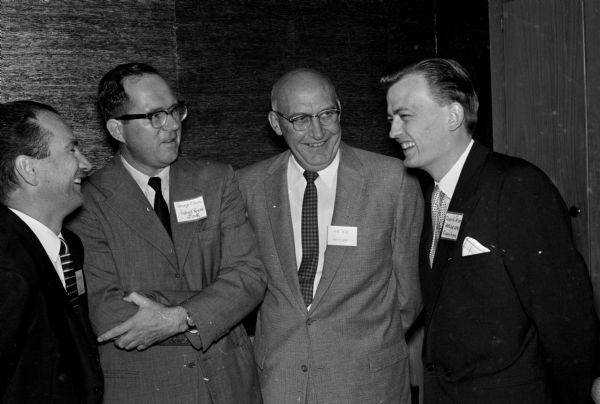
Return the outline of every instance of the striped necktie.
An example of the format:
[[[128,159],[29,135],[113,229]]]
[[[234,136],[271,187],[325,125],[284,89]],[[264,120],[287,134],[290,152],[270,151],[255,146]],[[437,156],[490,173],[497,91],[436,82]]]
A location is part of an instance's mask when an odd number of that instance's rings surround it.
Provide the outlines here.
[[[76,268],[71,256],[69,249],[64,239],[60,237],[61,244],[59,254],[65,282],[65,286],[68,297],[71,304],[74,309],[77,310],[79,306],[79,295],[77,285],[76,272]]]

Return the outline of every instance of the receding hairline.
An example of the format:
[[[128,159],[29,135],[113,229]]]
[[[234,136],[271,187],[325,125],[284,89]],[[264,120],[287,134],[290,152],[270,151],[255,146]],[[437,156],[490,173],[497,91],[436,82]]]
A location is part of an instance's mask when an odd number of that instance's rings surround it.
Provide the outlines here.
[[[291,82],[301,76],[307,76],[319,80],[331,89],[335,97],[336,101],[338,101],[337,93],[334,85],[330,78],[324,74],[314,69],[308,68],[297,68],[286,73],[280,78],[277,81],[273,86],[271,92],[271,106],[273,110],[277,110],[277,104],[283,89]]]
[[[49,121],[47,120],[53,119],[60,123],[72,132],[72,129],[68,123],[63,119],[61,115],[52,111],[46,110],[38,110],[35,115],[36,124],[39,129],[41,138],[47,145],[49,140],[54,134],[53,129],[49,125]]]

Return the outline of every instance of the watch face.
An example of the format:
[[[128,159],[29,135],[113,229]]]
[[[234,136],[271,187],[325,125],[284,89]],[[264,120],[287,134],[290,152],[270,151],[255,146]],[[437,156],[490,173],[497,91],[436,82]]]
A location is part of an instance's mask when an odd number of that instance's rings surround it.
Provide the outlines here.
[[[189,328],[195,328],[195,324],[191,318],[188,311],[187,313],[186,311],[186,322]]]

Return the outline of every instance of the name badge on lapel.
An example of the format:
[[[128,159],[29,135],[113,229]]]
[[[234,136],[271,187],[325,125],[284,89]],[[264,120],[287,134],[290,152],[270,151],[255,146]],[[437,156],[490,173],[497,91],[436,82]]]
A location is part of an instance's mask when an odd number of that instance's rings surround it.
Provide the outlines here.
[[[202,195],[198,197],[182,201],[178,201],[174,202],[174,206],[178,223],[194,221],[203,219],[207,217],[207,214]]]
[[[463,213],[456,213],[448,211],[445,217],[444,223],[440,237],[442,239],[456,241],[459,233],[461,224],[463,217]]]
[[[337,226],[329,225],[328,230],[327,245],[346,246],[357,246],[357,227],[353,226]]]

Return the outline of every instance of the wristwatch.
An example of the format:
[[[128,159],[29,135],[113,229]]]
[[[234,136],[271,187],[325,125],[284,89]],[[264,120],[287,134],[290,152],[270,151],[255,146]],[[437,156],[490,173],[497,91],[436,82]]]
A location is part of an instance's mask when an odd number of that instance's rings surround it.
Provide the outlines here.
[[[186,310],[186,322],[188,326],[190,329],[195,328],[195,324],[191,317],[189,313],[190,312]]]
[[[186,310],[186,323],[188,327],[188,329],[187,331],[193,334],[199,333],[198,332],[198,328],[197,330],[196,326],[189,313],[190,312]]]

